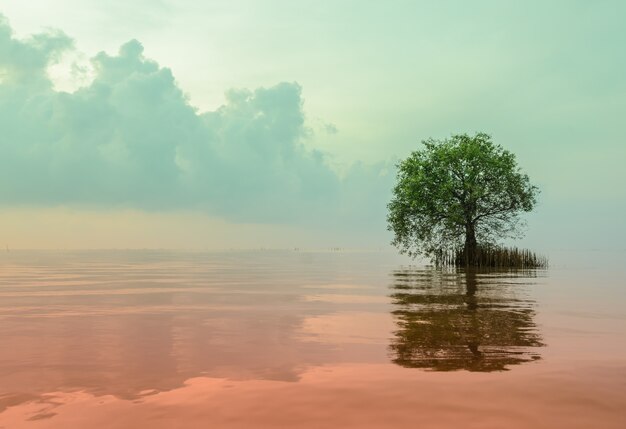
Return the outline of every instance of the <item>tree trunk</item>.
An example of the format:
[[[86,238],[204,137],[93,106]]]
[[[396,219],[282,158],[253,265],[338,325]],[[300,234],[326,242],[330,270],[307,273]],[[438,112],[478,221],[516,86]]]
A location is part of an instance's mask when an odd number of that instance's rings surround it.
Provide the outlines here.
[[[466,265],[476,265],[477,241],[476,243],[475,227],[473,223],[467,223],[466,226],[466,233],[464,253],[465,253],[465,261]]]

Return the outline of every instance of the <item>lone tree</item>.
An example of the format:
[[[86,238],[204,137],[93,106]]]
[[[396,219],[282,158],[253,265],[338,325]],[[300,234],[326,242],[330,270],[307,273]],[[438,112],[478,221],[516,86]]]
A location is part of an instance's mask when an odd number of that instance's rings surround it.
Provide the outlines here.
[[[445,253],[458,252],[462,247],[464,263],[468,265],[476,265],[478,248],[494,245],[499,238],[520,236],[520,213],[531,211],[536,203],[538,188],[530,184],[528,176],[522,173],[516,162],[515,155],[492,142],[490,136],[484,133],[478,133],[473,136],[462,134],[443,140],[430,139],[423,141],[424,149],[412,152],[409,157],[398,164],[397,183],[393,191],[393,197],[388,206],[388,229],[395,234],[393,243],[400,251],[414,257],[421,254],[436,259]]]

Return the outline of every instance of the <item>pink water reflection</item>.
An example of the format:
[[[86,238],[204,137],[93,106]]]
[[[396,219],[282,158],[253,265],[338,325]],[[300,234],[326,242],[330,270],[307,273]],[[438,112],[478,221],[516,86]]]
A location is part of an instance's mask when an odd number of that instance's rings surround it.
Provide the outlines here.
[[[299,254],[290,253],[224,254],[130,253],[22,254],[3,259],[0,274],[0,428],[205,428],[344,427],[375,428],[402,427],[551,428],[624,427],[626,404],[626,317],[617,300],[622,292],[617,286],[605,288],[603,297],[590,298],[586,286],[598,273],[569,275],[568,270],[533,276],[479,276],[475,292],[468,294],[466,276],[398,265],[394,258],[383,254]],[[603,281],[611,286],[622,277],[605,276]],[[467,355],[469,341],[480,354]]]
[[[624,384],[614,377],[615,371],[624,371],[624,367],[605,370],[589,367],[563,368],[570,376],[557,372],[534,373],[528,368],[494,375],[487,373],[448,373],[408,372],[399,367],[383,364],[350,364],[316,367],[303,372],[298,382],[267,380],[233,380],[221,378],[198,377],[186,380],[182,387],[163,392],[147,392],[138,399],[131,400],[109,395],[97,396],[84,392],[51,392],[39,399],[9,408],[0,416],[2,424],[9,428],[68,428],[103,427],[115,429],[140,427],[161,428],[269,428],[286,427],[309,428],[385,428],[400,427],[445,428],[461,427],[474,428],[622,428],[624,423]]]

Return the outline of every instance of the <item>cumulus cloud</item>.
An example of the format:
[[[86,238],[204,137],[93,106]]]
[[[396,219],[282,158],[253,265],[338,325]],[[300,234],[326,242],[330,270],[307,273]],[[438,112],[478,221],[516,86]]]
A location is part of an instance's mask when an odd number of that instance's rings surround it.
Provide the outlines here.
[[[380,167],[353,166],[342,180],[329,167],[324,153],[306,148],[302,143],[311,136],[303,111],[302,88],[296,83],[280,83],[272,87],[253,90],[237,89],[227,91],[227,102],[215,111],[200,113],[192,106],[178,86],[170,70],[143,56],[143,46],[135,39],[123,45],[116,56],[101,52],[92,59],[95,77],[90,84],[72,93],[56,91],[47,74],[48,68],[73,46],[72,40],[61,32],[50,32],[19,41],[14,37],[6,20],[0,17],[0,203],[4,205],[59,205],[121,206],[151,210],[196,209],[236,221],[273,222],[293,222],[356,217],[365,221],[375,213],[380,222],[391,183],[391,175],[382,175]]]

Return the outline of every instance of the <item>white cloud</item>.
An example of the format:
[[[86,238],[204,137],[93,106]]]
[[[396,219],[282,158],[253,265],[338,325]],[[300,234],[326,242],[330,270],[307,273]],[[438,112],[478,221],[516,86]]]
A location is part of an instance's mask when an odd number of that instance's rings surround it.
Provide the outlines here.
[[[70,93],[57,91],[50,78],[49,66],[71,52],[72,40],[60,32],[40,34],[24,41],[14,38],[5,20],[0,23],[0,65],[5,77],[0,88],[0,198],[5,206],[20,204],[51,205],[63,204],[99,207],[128,207],[149,210],[198,210],[236,221],[280,223],[353,223],[351,219],[371,220],[384,229],[384,209],[391,184],[390,178],[379,175],[380,168],[355,165],[343,180],[328,166],[326,155],[303,144],[313,133],[307,126],[303,110],[302,89],[297,83],[284,82],[267,88],[229,90],[225,104],[212,112],[198,113],[178,86],[171,71],[144,57],[142,44],[135,40],[125,43],[116,56],[101,52],[91,59],[94,80]]]

